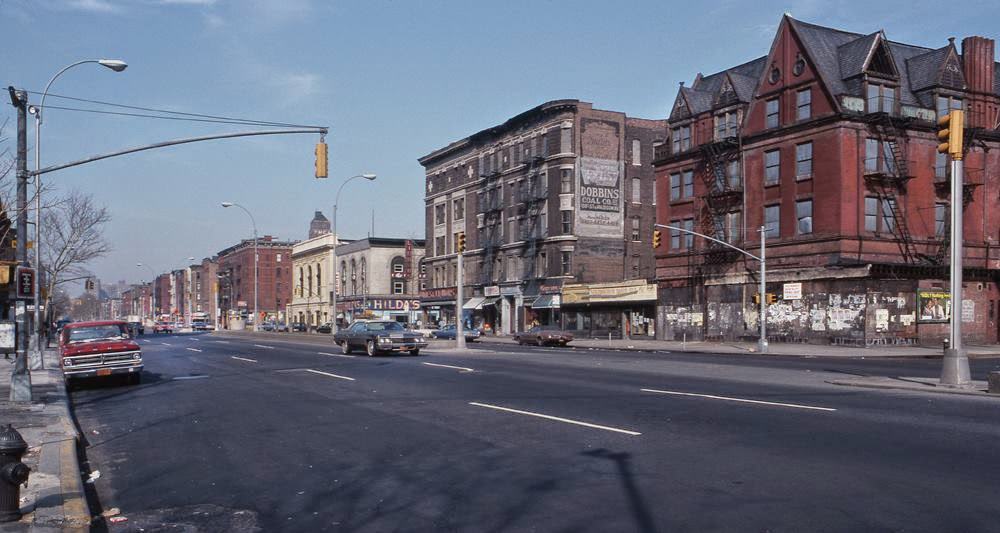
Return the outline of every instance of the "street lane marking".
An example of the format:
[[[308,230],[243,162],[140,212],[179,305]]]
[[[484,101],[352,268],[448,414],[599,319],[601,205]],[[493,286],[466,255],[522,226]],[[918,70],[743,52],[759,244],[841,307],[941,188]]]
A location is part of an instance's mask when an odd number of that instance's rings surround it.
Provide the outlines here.
[[[166,343],[164,342],[160,344],[167,346],[172,346],[172,344]]]
[[[233,359],[254,363],[257,363],[258,361],[254,359],[246,358],[235,356],[231,356],[232,360]]]
[[[305,369],[306,372],[308,372],[326,376],[345,380],[354,381],[356,379],[348,377],[320,371],[311,369]]]
[[[229,342],[230,341],[218,340],[213,340],[212,342],[228,344]]]
[[[174,377],[173,380],[190,380],[207,378],[210,376],[206,375],[196,375],[192,376],[184,376]]]
[[[202,350],[201,349],[191,348],[190,347],[185,349],[191,351],[196,352],[202,352]]]
[[[142,339],[142,342],[146,343],[150,343],[152,342],[146,339]]]
[[[196,337],[194,337],[189,340],[200,341],[200,339]]]
[[[531,416],[592,428],[625,434],[633,436],[638,436],[642,433],[632,431],[594,424],[585,422],[532,412],[519,410],[493,405],[474,402],[469,402],[470,405],[478,406],[502,411]]]
[[[275,349],[271,346],[261,345],[257,344],[253,344],[253,346],[261,348],[270,349]]]
[[[323,352],[317,352],[317,354],[321,355],[339,357],[351,358],[353,359],[355,357],[348,355]]]
[[[424,362],[421,364],[430,366],[447,368],[454,369],[466,372],[474,372],[474,369],[470,368],[441,364],[430,363],[428,362]]]
[[[687,396],[738,402],[786,407],[813,410],[832,412],[838,410],[834,408],[830,408],[795,404],[736,398],[712,395],[650,389],[642,389],[642,391],[647,392],[671,395]]]

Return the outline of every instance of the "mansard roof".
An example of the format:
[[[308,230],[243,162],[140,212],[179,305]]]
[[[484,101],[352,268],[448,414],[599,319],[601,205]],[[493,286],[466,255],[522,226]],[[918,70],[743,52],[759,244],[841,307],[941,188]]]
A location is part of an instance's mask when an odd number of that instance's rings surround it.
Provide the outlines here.
[[[766,55],[746,63],[706,76],[698,75],[691,87],[680,87],[678,98],[683,98],[689,108],[687,113],[680,112],[676,106],[671,110],[670,120],[677,120],[709,111],[718,106],[723,88],[728,84],[733,90],[738,101],[745,103],[750,101],[763,70],[766,62]]]

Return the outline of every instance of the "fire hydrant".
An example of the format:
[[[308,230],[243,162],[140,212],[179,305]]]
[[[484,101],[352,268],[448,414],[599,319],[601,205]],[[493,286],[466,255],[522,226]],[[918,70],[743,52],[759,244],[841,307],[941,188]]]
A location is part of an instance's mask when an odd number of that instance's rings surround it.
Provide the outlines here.
[[[20,485],[25,484],[28,479],[30,471],[29,467],[20,461],[28,446],[19,432],[9,424],[0,431],[0,522],[8,522],[20,520],[22,516],[20,509]]]

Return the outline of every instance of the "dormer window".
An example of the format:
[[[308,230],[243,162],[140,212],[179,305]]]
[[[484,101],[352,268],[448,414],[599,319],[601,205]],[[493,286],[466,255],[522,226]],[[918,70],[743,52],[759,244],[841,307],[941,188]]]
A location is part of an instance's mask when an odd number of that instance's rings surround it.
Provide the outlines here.
[[[892,114],[895,108],[895,88],[885,85],[869,83],[867,89],[867,112],[871,113],[882,112]]]
[[[674,154],[689,150],[691,146],[691,130],[690,126],[682,126],[672,129],[672,148]]]
[[[716,115],[715,119],[716,125],[716,140],[720,140],[731,137],[736,137],[738,134],[738,115],[736,111],[731,111]]]
[[[797,92],[796,107],[796,120],[805,120],[811,118],[811,88],[805,88]]]
[[[961,98],[945,95],[939,95],[936,100],[937,118],[939,119],[947,114],[952,110],[963,110],[963,102]]]
[[[779,111],[780,107],[778,98],[774,98],[766,101],[766,128],[777,128],[779,125]]]

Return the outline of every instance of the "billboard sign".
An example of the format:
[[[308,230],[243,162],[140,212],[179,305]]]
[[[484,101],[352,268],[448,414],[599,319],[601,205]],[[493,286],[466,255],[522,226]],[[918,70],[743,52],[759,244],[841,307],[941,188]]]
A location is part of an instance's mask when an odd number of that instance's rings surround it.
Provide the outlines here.
[[[618,238],[622,235],[623,213],[622,198],[621,162],[616,160],[587,157],[580,157],[579,184],[577,198],[577,224],[576,233],[581,236]]]
[[[919,290],[917,294],[918,314],[918,321],[922,323],[945,323],[950,321],[951,311],[951,297],[950,292],[938,290]]]

